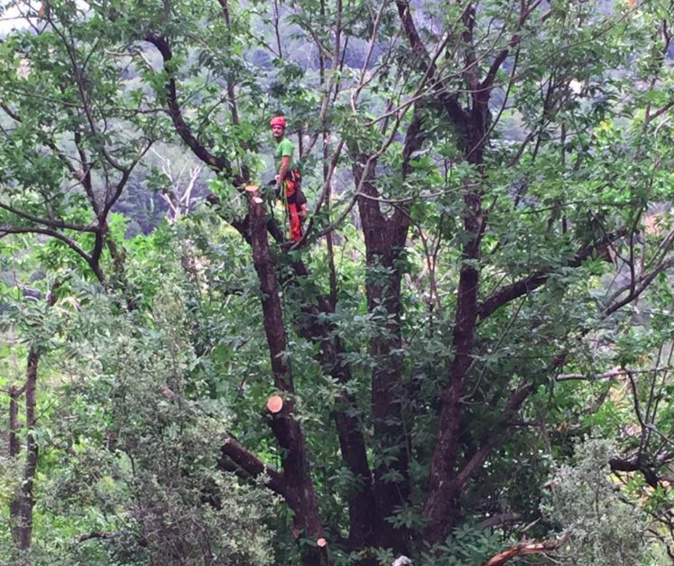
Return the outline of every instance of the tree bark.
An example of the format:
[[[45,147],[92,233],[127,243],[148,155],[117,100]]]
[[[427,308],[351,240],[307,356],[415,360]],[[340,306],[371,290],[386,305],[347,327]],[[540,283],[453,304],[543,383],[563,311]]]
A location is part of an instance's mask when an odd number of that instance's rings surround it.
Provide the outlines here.
[[[356,183],[365,195],[358,198],[358,207],[363,229],[368,269],[372,270],[365,284],[369,314],[386,318],[381,331],[370,343],[370,352],[375,361],[372,377],[371,401],[376,442],[387,457],[374,470],[374,501],[375,505],[374,526],[375,531],[374,542],[380,547],[393,549],[396,553],[407,554],[411,534],[403,527],[397,528],[389,521],[398,508],[408,502],[410,492],[409,477],[409,448],[403,420],[402,401],[404,394],[401,383],[403,342],[400,322],[402,313],[400,262],[403,258],[410,224],[409,205],[398,205],[388,219],[383,213],[378,200],[379,194],[375,186],[374,164],[368,162],[367,156],[357,154],[353,170]],[[419,102],[414,107],[412,119],[407,129],[403,151],[402,179],[411,174],[411,156],[422,146],[422,106]]]
[[[282,450],[282,462],[285,500],[293,511],[295,528],[313,543],[302,545],[302,559],[305,566],[317,566],[330,564],[327,549],[314,546],[323,535],[323,529],[314,488],[310,473],[310,467],[303,435],[299,424],[293,415],[294,405],[294,387],[292,373],[288,358],[286,335],[275,267],[267,238],[267,223],[264,201],[256,189],[247,191],[253,261],[260,282],[262,297],[263,323],[268,344],[274,381],[276,387],[284,397],[283,409],[270,417],[269,424]]]
[[[24,551],[29,549],[32,543],[34,496],[34,482],[37,470],[38,446],[34,432],[37,425],[36,403],[37,381],[37,374],[40,355],[32,347],[28,355],[27,363],[25,393],[25,423],[27,431],[26,438],[26,453],[22,484],[19,491],[17,504],[16,543],[19,549]]]
[[[338,398],[337,407],[333,414],[335,420],[342,457],[354,476],[355,487],[348,492],[347,499],[349,514],[349,534],[347,546],[354,549],[375,545],[374,533],[375,505],[372,477],[367,455],[367,449],[360,419],[353,412],[357,405],[355,398],[350,394],[344,393]],[[331,328],[325,328],[319,335],[323,337],[319,358],[328,373],[341,384],[347,384],[352,378],[350,368],[342,363],[340,357],[344,352],[344,345],[338,336],[331,336]]]
[[[283,328],[274,266],[269,253],[266,235],[255,226],[250,213],[244,220],[232,224],[253,247],[253,253],[258,255],[257,269],[265,296],[263,300],[263,310],[265,309],[265,328],[271,352],[285,350],[285,332],[279,332]],[[370,532],[368,515],[372,512],[373,506],[367,503],[369,487],[371,481],[364,440],[356,419],[338,418],[337,425],[340,430],[340,441],[349,443],[349,446],[343,446],[345,459],[350,468],[363,487],[364,498],[355,494],[349,495],[351,514],[351,532],[360,534]],[[231,165],[227,160],[217,157],[204,146],[192,133],[189,126],[183,117],[178,99],[176,81],[171,71],[167,67],[172,58],[172,52],[169,41],[161,35],[149,32],[145,39],[156,47],[162,56],[168,78],[165,89],[166,103],[169,113],[177,133],[197,157],[217,172],[222,172],[231,177],[236,185],[241,183],[243,176],[233,174]],[[272,363],[275,367],[275,374],[278,388],[284,392],[292,388],[285,374],[282,358],[272,354]],[[283,235],[268,219],[266,225],[278,241],[283,240]],[[266,218],[263,207],[249,200],[249,205],[256,210],[257,219]],[[293,264],[297,272],[306,272],[304,265],[299,260]],[[265,291],[265,285],[269,288],[273,288],[275,299]],[[324,313],[332,311],[323,304],[319,310]],[[334,358],[324,362],[333,366],[337,365]],[[262,258],[263,250],[268,254],[268,258]],[[319,336],[318,341],[327,341]],[[333,352],[340,349],[330,348]]]
[[[396,528],[388,519],[394,515],[396,508],[406,503],[410,492],[408,475],[409,455],[402,419],[401,400],[403,396],[400,380],[402,369],[402,340],[400,328],[401,304],[401,274],[397,263],[404,249],[409,225],[409,216],[402,215],[387,219],[380,210],[379,202],[368,197],[378,197],[374,182],[374,166],[364,167],[367,159],[360,155],[353,170],[356,182],[366,196],[359,197],[358,204],[366,247],[366,259],[368,267],[374,272],[369,275],[366,289],[368,312],[387,319],[380,334],[370,342],[370,353],[376,364],[372,374],[372,407],[375,437],[381,450],[386,452],[387,459],[376,466],[374,471],[375,529],[377,546],[391,548],[398,553],[407,553],[410,534],[403,528]],[[395,482],[390,477],[398,477]]]
[[[462,412],[461,399],[464,381],[472,365],[476,326],[479,312],[478,301],[480,282],[480,270],[479,265],[482,236],[486,227],[487,219],[482,207],[481,188],[473,185],[465,187],[463,215],[463,227],[468,239],[463,249],[454,322],[453,341],[454,357],[449,368],[449,384],[443,392],[439,427],[431,465],[429,493],[425,504],[424,515],[427,521],[424,540],[429,544],[442,543],[460,518],[460,499],[461,485],[458,479],[457,463],[459,455]],[[462,139],[467,143],[463,148],[465,160],[476,169],[479,176],[483,176],[484,149],[488,133],[490,87],[484,88],[478,80],[472,34],[475,21],[475,8],[468,4],[463,17],[465,26],[462,37],[465,48],[466,71],[465,78],[471,92],[471,107],[468,122]],[[453,115],[448,115],[448,119],[455,121]]]

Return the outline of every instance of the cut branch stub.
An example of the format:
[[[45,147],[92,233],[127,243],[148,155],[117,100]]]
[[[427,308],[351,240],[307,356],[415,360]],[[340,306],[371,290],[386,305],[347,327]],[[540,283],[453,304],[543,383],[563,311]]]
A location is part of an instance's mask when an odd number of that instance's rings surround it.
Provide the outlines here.
[[[283,398],[277,395],[272,395],[274,396],[269,397],[267,401],[267,408],[269,412],[273,414],[277,414],[281,412],[283,408],[284,404]]]
[[[244,189],[249,193],[253,203],[258,204],[258,205],[263,204],[264,200],[259,196],[258,191],[259,187],[256,185],[246,185]]]
[[[321,537],[316,542],[316,543],[319,548],[323,548],[327,546],[327,542],[325,538]]]

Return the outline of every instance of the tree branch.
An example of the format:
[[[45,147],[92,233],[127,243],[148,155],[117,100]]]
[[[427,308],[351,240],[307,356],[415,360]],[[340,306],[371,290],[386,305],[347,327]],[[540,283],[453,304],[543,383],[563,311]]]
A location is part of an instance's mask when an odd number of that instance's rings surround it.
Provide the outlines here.
[[[105,222],[108,214],[120,197],[133,170],[150,148],[153,142],[151,140],[136,156],[132,162],[123,170],[122,175],[116,186],[113,194],[111,198],[107,198],[103,209],[100,211],[98,216],[99,222]]]
[[[486,319],[495,311],[511,301],[531,292],[545,284],[557,268],[553,267],[547,267],[536,272],[529,276],[503,288],[493,293],[482,302],[478,309],[478,316],[480,320]],[[584,247],[575,254],[574,258],[563,266],[574,268],[579,267],[584,261],[606,249],[615,241],[626,234],[627,229],[623,228],[608,235],[599,242],[595,244]]]
[[[219,462],[219,467],[227,471],[234,471],[238,473],[242,471],[249,477],[256,478],[264,473],[270,478],[266,484],[269,489],[280,495],[284,496],[284,481],[283,474],[266,464],[237,441],[233,436],[229,435],[221,448],[222,457]],[[235,464],[237,469],[233,469],[227,465],[227,458]]]
[[[76,146],[82,167],[81,181],[90,202],[95,215],[98,217],[100,213],[100,207],[97,201],[96,196],[93,190],[91,171],[91,166],[81,143],[81,133],[77,129],[73,134],[75,146]],[[77,175],[77,171],[72,173]]]
[[[623,375],[659,372],[664,372],[671,371],[672,368],[668,367],[656,367],[656,368],[633,370],[629,370],[625,368],[617,368],[605,373],[597,375],[592,375],[579,373],[567,374],[561,374],[556,377],[556,381],[560,382],[567,381],[583,381],[590,380],[611,379]]]
[[[639,297],[643,292],[658,275],[668,269],[674,266],[674,256],[662,261],[662,262],[647,275],[642,274],[639,278],[639,285],[636,286],[631,283],[627,287],[622,289],[614,294],[616,296],[629,289],[631,290],[623,299],[606,308],[605,315],[607,317]]]
[[[155,46],[161,54],[163,61],[163,67],[168,77],[165,94],[167,99],[168,112],[179,135],[195,154],[201,160],[213,170],[217,172],[224,172],[228,175],[232,174],[231,165],[226,159],[213,155],[193,134],[190,128],[184,119],[177,97],[176,80],[170,64],[173,57],[169,41],[164,37],[151,32],[145,36],[145,40]]]
[[[0,202],[0,209],[4,209],[11,213],[24,219],[56,229],[68,229],[83,232],[90,232],[94,233],[98,230],[93,226],[86,226],[73,224],[59,220],[55,220],[45,219],[29,213],[19,210],[8,204]]]
[[[404,32],[413,51],[417,57],[423,69],[427,74],[429,79],[434,78],[436,68],[419,34],[411,14],[409,0],[396,0],[396,4],[403,27]],[[462,135],[465,135],[465,131],[468,120],[468,116],[465,111],[461,106],[456,95],[448,93],[447,90],[440,88],[439,99],[445,111],[455,124]],[[439,82],[438,86],[442,86]]]
[[[101,283],[105,283],[106,278],[99,265],[94,262],[92,257],[88,254],[72,239],[54,230],[38,228],[34,227],[28,228],[0,227],[0,239],[10,234],[26,234],[30,233],[47,235],[63,242],[70,248],[83,258],[91,268]]]
[[[512,49],[518,45],[520,41],[519,32],[531,13],[541,4],[542,0],[535,0],[532,5],[528,6],[524,0],[520,0],[520,13],[515,30],[507,46],[497,54],[488,71],[481,85],[481,90],[487,90],[492,88],[499,69],[506,59]]]
[[[564,539],[560,540],[555,540],[536,542],[525,541],[500,552],[485,562],[482,566],[502,566],[514,558],[527,555],[544,554],[556,550],[562,545]]]
[[[480,469],[496,444],[503,435],[502,428],[498,426],[489,434],[486,440],[473,456],[467,462],[457,476],[456,483],[459,488],[465,484],[476,471]],[[501,422],[506,422],[517,412],[528,397],[535,389],[534,384],[527,384],[522,386],[515,392],[506,405],[502,417]]]
[[[650,487],[657,488],[659,484],[659,479],[657,474],[654,469],[638,459],[634,460],[628,460],[616,457],[609,460],[610,469],[614,472],[622,471],[623,472],[640,472]]]

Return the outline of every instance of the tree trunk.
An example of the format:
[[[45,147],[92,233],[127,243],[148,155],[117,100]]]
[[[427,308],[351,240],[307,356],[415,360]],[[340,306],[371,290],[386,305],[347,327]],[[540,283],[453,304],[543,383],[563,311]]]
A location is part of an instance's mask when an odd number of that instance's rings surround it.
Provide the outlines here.
[[[460,519],[460,498],[462,485],[458,480],[458,466],[462,412],[461,400],[465,379],[472,366],[475,337],[479,308],[478,302],[480,282],[480,270],[479,265],[482,236],[486,227],[487,219],[482,207],[482,187],[471,186],[465,188],[463,214],[463,224],[468,240],[463,248],[453,332],[454,357],[449,368],[449,385],[443,390],[439,427],[431,465],[429,492],[424,509],[424,515],[427,522],[423,538],[429,545],[442,543]],[[477,169],[478,175],[483,176],[484,147],[488,134],[488,105],[490,89],[473,88],[470,119],[463,137],[467,142],[464,151],[466,161]],[[470,6],[464,15],[468,19],[464,39],[468,46],[472,46],[472,30],[470,22],[474,19],[474,8]],[[467,63],[473,59],[473,50],[468,48]],[[471,85],[477,84],[477,79],[469,75],[467,79]]]
[[[410,455],[401,402],[405,395],[401,384],[403,342],[400,322],[402,313],[401,292],[401,274],[399,262],[403,259],[410,222],[408,206],[400,203],[388,219],[383,213],[378,200],[379,194],[374,184],[374,166],[364,155],[358,155],[354,168],[354,177],[365,196],[359,197],[358,204],[366,248],[366,260],[370,273],[366,282],[366,291],[369,313],[385,317],[387,322],[383,326],[383,332],[371,341],[370,352],[376,363],[372,376],[372,407],[375,437],[380,449],[386,452],[388,462],[379,464],[374,470],[375,538],[377,546],[391,549],[400,554],[408,554],[410,534],[405,527],[397,528],[389,521],[399,507],[407,504],[410,492],[408,467]],[[422,132],[423,110],[421,103],[416,103],[410,124],[407,129],[403,151],[402,178],[408,177],[412,171],[410,163],[413,153],[421,147],[424,137]],[[398,476],[398,481],[391,481],[390,476]]]
[[[479,257],[480,236],[482,223],[481,198],[475,193],[468,193],[464,199],[464,229],[471,235],[471,239],[464,248],[463,257],[464,262],[460,274],[453,340],[454,356],[449,369],[450,385],[443,391],[439,427],[432,463],[429,494],[425,508],[425,515],[428,521],[424,539],[431,544],[443,542],[454,524],[459,519],[458,510],[459,487],[456,482],[456,474],[462,413],[461,400],[464,380],[471,366],[478,309],[479,271],[475,264]]]
[[[377,363],[372,375],[372,405],[375,438],[381,451],[386,453],[388,461],[379,463],[374,470],[375,536],[377,546],[392,549],[398,553],[407,553],[410,535],[405,528],[396,528],[388,519],[394,515],[398,507],[407,503],[410,490],[408,473],[409,453],[404,429],[401,401],[403,394],[401,387],[402,360],[401,355],[402,340],[400,327],[401,305],[401,276],[397,263],[404,249],[410,217],[397,211],[389,220],[381,212],[378,201],[368,197],[378,197],[374,182],[374,165],[366,166],[367,158],[360,156],[353,172],[356,182],[366,196],[359,198],[358,203],[366,247],[366,257],[368,268],[377,272],[369,274],[366,289],[369,313],[384,317],[387,321],[381,334],[371,340],[370,353]],[[398,480],[392,481],[390,476],[397,476]]]
[[[26,454],[22,482],[16,503],[12,501],[12,505],[17,515],[15,538],[15,542],[20,550],[24,551],[31,548],[33,527],[34,483],[37,469],[38,447],[34,431],[37,425],[36,398],[37,373],[39,361],[39,355],[35,349],[31,348],[28,356],[27,363],[25,393],[25,420],[27,432],[26,437]]]
[[[330,564],[327,548],[321,548],[315,544],[323,537],[323,529],[314,488],[310,473],[310,467],[303,435],[299,423],[293,418],[293,404],[294,386],[291,368],[288,361],[287,342],[275,266],[268,243],[266,213],[263,199],[257,190],[247,190],[253,262],[260,282],[262,295],[263,323],[268,344],[275,387],[283,394],[283,407],[281,411],[271,415],[269,424],[282,450],[282,463],[284,482],[284,498],[294,513],[294,521],[297,534],[309,538],[311,543],[302,545],[302,558],[304,566],[318,566]]]
[[[367,449],[360,419],[351,412],[356,406],[356,400],[348,392],[340,395],[334,415],[342,457],[353,474],[356,486],[347,493],[347,500],[349,511],[349,532],[348,547],[356,549],[375,545],[374,531],[375,505],[371,473],[367,456]],[[344,347],[339,337],[330,337],[329,333],[322,343],[321,356],[323,365],[331,364],[327,372],[341,384],[347,384],[352,378],[349,367],[342,364],[339,356],[344,353]]]

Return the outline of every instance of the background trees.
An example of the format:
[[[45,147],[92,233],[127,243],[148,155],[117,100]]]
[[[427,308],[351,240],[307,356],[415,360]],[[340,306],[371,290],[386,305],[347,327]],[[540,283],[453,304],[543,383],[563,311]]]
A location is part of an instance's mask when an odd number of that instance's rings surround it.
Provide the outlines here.
[[[671,306],[671,83],[670,5],[657,1],[641,5],[560,2],[480,3],[335,2],[237,3],[198,0],[178,3],[13,3],[4,14],[21,24],[2,39],[0,197],[5,335],[13,345],[2,352],[6,367],[8,544],[15,562],[265,564],[386,564],[402,553],[422,564],[479,564],[525,536],[548,541],[526,548],[595,560],[595,538],[614,533],[584,506],[594,491],[577,488],[578,506],[569,509],[569,479],[593,474],[617,487],[635,515],[629,541],[640,540],[639,558],[668,553],[671,535],[669,514]],[[313,212],[304,240],[294,246],[284,240],[284,212],[245,184],[263,184],[270,150],[266,121],[280,111],[289,118]],[[575,448],[585,436],[613,439],[615,449]],[[186,190],[203,199],[207,182],[211,195],[200,207],[179,202]],[[266,399],[275,393],[284,399],[279,414],[265,411]],[[193,172],[182,185],[178,170]]]

